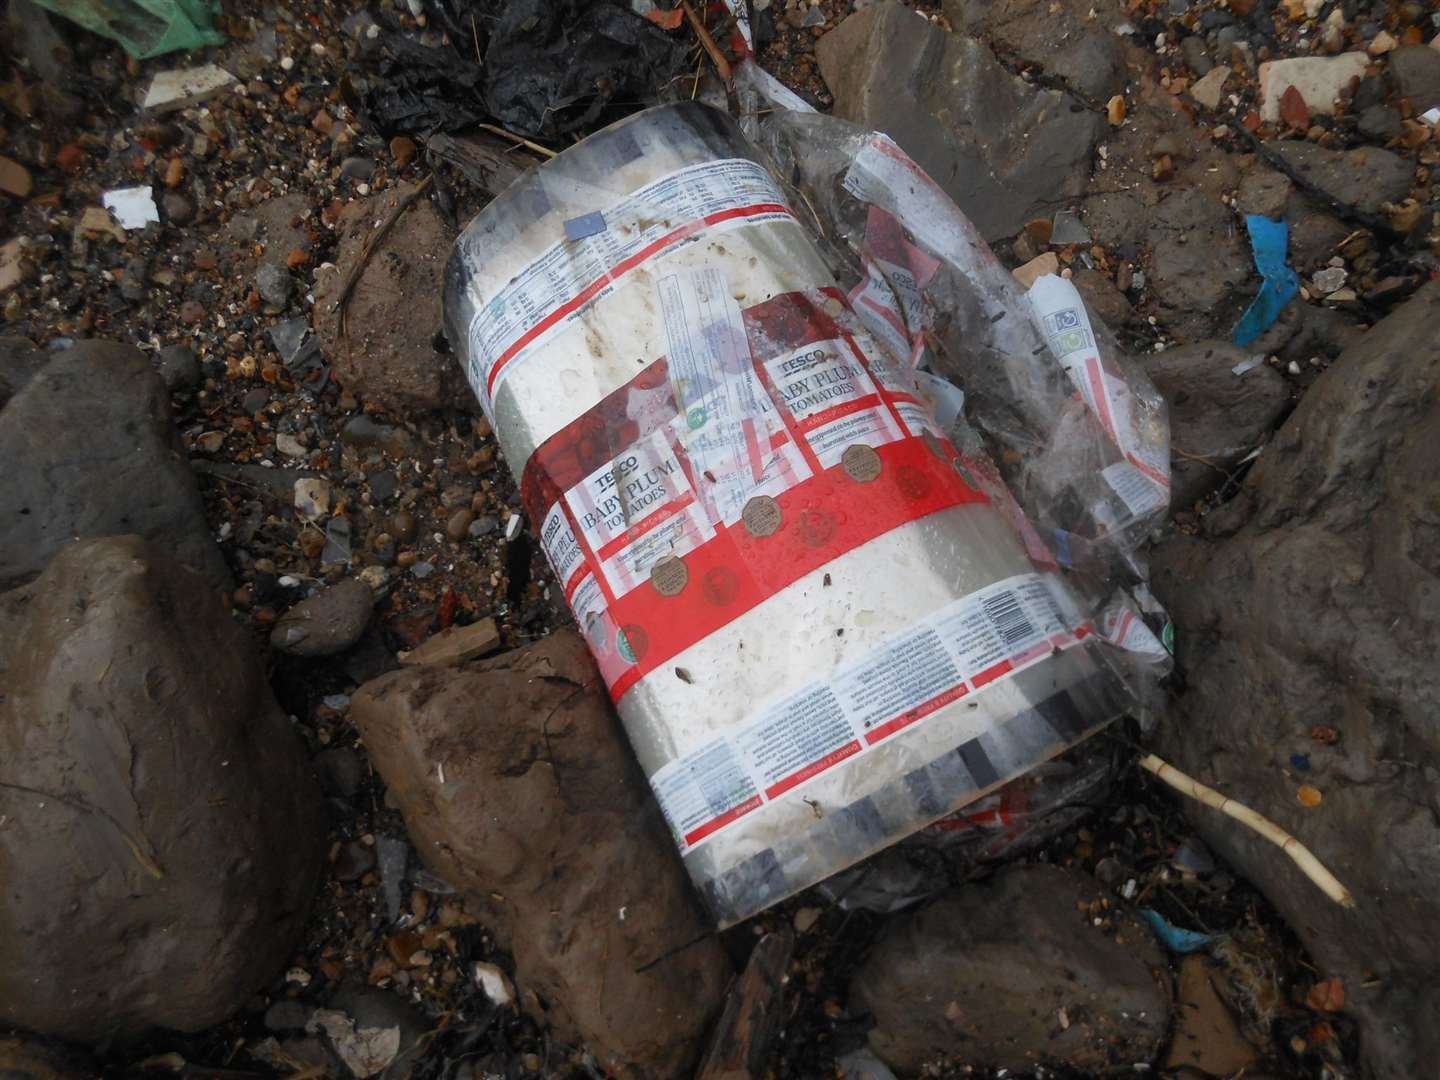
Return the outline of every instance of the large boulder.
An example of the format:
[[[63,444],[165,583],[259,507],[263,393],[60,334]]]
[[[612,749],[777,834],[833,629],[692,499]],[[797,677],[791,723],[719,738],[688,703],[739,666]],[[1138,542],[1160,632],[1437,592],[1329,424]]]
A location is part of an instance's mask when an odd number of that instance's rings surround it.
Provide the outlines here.
[[[353,698],[351,711],[371,758],[403,814],[415,847],[431,869],[463,890],[483,910],[513,954],[522,999],[564,1038],[583,1040],[607,1070],[627,1065],[646,1077],[686,1076],[709,1022],[715,1017],[730,972],[723,951],[702,917],[660,812],[626,745],[592,661],[578,635],[565,630],[527,648],[460,666],[423,666],[396,671],[366,684]]]
[[[1347,1006],[1361,1022],[1361,1050],[1370,1076],[1392,1080],[1430,1074],[1440,1056],[1440,964],[1431,945],[1440,914],[1440,676],[1434,649],[1440,637],[1440,413],[1440,282],[1432,282],[1346,350],[1314,384],[1253,467],[1242,495],[1208,518],[1208,536],[1171,539],[1155,553],[1153,584],[1177,626],[1177,662],[1184,686],[1162,731],[1160,751],[1182,769],[1273,819],[1304,842],[1356,895],[1353,911],[1330,902],[1271,844],[1220,814],[1188,804],[1205,838],[1262,889],[1302,938],[1321,973],[1343,979]],[[1322,802],[1308,807],[1296,798],[1301,783],[1320,790]]]
[[[1168,1034],[1171,984],[1163,955],[1150,932],[1133,915],[1113,909],[1106,916],[1117,925],[1102,930],[1087,912],[1106,891],[1086,875],[1036,863],[1005,868],[988,884],[967,886],[891,923],[851,982],[850,1007],[874,1014],[871,1048],[897,1070],[912,1075],[931,1063],[953,1058],[984,1069],[1027,1071],[1038,1065],[1063,1066],[1093,1074],[1153,1061]]]
[[[36,577],[59,548],[77,539],[127,534],[142,535],[218,586],[228,581],[228,571],[208,530],[199,491],[171,419],[168,391],[142,352],[130,346],[106,341],[81,341],[40,364],[27,343],[8,338],[0,342],[0,370],[27,374],[11,383],[14,393],[0,408],[0,587],[10,588]]]
[[[817,43],[816,54],[824,77],[835,98],[835,115],[890,135],[947,193],[989,241],[1015,235],[1027,221],[1080,194],[1089,176],[1092,152],[1106,122],[1068,93],[1036,87],[1009,73],[981,40],[947,32],[894,0],[884,0],[853,14]]]
[[[339,382],[361,399],[402,415],[445,409],[473,410],[478,408],[454,356],[436,353],[431,342],[441,325],[441,299],[444,268],[455,234],[428,198],[414,195],[413,186],[401,184],[373,198],[349,204],[337,223],[339,246],[335,267],[324,267],[317,273],[313,323]],[[412,199],[382,239],[366,255],[365,248],[380,221],[395,210],[402,198]],[[345,281],[353,272],[359,275],[347,299],[341,304]]]
[[[134,1035],[153,1027],[198,1031],[225,1018],[278,973],[297,942],[323,862],[319,799],[299,745],[267,685],[249,641],[202,579],[139,537],[116,537],[67,545],[34,583],[0,596],[0,902],[0,1022],[85,1042]]]
[[[1266,440],[1289,404],[1290,391],[1285,378],[1265,363],[1236,374],[1235,367],[1250,363],[1250,353],[1227,342],[1210,339],[1145,357],[1144,370],[1168,403],[1171,432],[1172,508],[1185,509],[1223,483],[1230,469]]]

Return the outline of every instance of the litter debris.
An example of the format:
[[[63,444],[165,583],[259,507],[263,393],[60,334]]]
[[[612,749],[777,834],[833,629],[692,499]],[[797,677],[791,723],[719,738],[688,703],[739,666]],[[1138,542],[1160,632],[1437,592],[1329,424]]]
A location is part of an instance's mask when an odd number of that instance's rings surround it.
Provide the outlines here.
[[[113,215],[116,222],[125,230],[141,230],[147,225],[159,222],[159,215],[151,187],[146,185],[131,188],[115,189],[105,192],[102,197],[102,205]]]
[[[1078,213],[1062,209],[1054,215],[1049,243],[1059,247],[1075,244],[1090,244],[1091,234],[1080,221]]]
[[[326,1034],[339,1060],[358,1078],[367,1078],[383,1072],[395,1059],[399,1053],[401,1044],[401,1030],[399,1026],[379,1027],[359,1027],[346,1013],[331,1009],[316,1009],[307,1023],[306,1030]]]
[[[157,72],[142,101],[142,108],[151,113],[160,114],[190,107],[212,99],[238,83],[236,77],[218,65],[208,64],[197,67]]]
[[[170,52],[223,44],[226,38],[213,27],[214,16],[220,12],[219,0],[33,0],[37,5],[64,17],[90,31],[115,40],[134,57],[144,59]]]
[[[1319,861],[1299,840],[1247,806],[1224,796],[1165,762],[1153,753],[1140,758],[1140,765],[1176,790],[1221,812],[1251,829],[1278,846],[1325,895],[1342,907],[1351,908],[1355,906],[1354,896]]]
[[[457,241],[446,276],[446,329],[521,486],[521,494],[701,894],[719,924],[728,926],[799,891],[1021,774],[1107,722],[1122,706],[1093,627],[1057,575],[1029,561],[1019,535],[976,485],[987,465],[949,443],[918,395],[911,354],[893,352],[851,308],[771,177],[725,113],[687,103],[651,110],[599,132],[536,170],[489,205]],[[588,355],[599,387],[590,409],[553,393],[557,377]],[[607,231],[578,241],[565,239],[565,221],[601,210]],[[600,338],[617,355],[662,358],[619,370],[583,342]],[[1012,322],[1030,328],[1028,307],[1015,290]],[[872,191],[850,185],[874,203],[885,180],[871,173]],[[940,264],[911,243],[921,273]],[[629,272],[665,253],[656,276]],[[785,656],[783,670],[746,657]],[[686,678],[669,664],[683,650]],[[887,225],[871,214],[877,244]],[[908,329],[903,305],[890,311]]]
[[[1199,952],[1210,948],[1216,940],[1216,936],[1175,926],[1156,910],[1149,908],[1140,908],[1137,913],[1146,922],[1169,951],[1182,955]]]
[[[403,665],[420,666],[440,666],[460,663],[492,652],[500,645],[500,634],[493,618],[485,618],[467,626],[452,626],[433,635],[414,650],[399,653],[398,659]]]
[[[635,103],[649,99],[684,67],[689,41],[635,12],[630,4],[609,0],[442,0],[431,7],[438,23],[448,30],[449,45],[429,47],[398,33],[382,33],[376,80],[357,80],[367,117],[385,134],[456,132],[487,119],[520,136],[547,138],[590,129],[633,110]]]
[[[513,1005],[516,1000],[514,988],[509,976],[495,964],[476,961],[472,970],[475,983],[495,1005],[506,1007]]]
[[[1250,214],[1246,216],[1246,225],[1251,241],[1255,264],[1262,277],[1262,284],[1259,292],[1238,323],[1232,335],[1235,344],[1242,347],[1250,345],[1278,318],[1281,312],[1297,293],[1299,287],[1298,276],[1286,263],[1289,228],[1285,221],[1274,221],[1264,215]]]

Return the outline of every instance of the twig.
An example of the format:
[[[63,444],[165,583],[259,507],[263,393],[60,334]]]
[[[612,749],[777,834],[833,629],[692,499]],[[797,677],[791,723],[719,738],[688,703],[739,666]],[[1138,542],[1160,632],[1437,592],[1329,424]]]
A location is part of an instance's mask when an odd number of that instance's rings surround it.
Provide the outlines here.
[[[1354,897],[1299,840],[1253,809],[1223,795],[1170,765],[1154,754],[1147,754],[1139,759],[1140,765],[1175,790],[1219,811],[1248,827],[1281,848],[1305,875],[1333,901],[1345,908],[1355,908]]]
[[[478,39],[478,30],[474,13],[472,11],[470,20],[472,28],[472,33],[477,59],[477,64],[483,65],[483,60]]]
[[[694,9],[689,0],[682,0],[686,16],[702,46],[710,56],[722,80],[728,84],[732,79],[731,65],[720,50],[715,41]]]
[[[557,156],[557,151],[546,147],[496,125],[485,123],[478,123],[476,127],[489,132],[507,138],[520,145],[547,158],[553,158]]]
[[[375,248],[406,209],[429,189],[433,181],[433,176],[428,176],[408,192],[404,193],[377,228],[367,237],[357,258],[342,283],[335,305],[339,313],[339,337],[346,337],[346,305]]]

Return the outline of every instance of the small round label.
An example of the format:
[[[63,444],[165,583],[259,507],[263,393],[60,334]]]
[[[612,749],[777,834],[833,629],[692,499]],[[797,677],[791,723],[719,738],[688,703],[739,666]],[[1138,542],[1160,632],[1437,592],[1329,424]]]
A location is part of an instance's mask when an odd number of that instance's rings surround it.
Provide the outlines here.
[[[675,596],[683,590],[688,582],[688,570],[685,564],[680,558],[673,556],[666,556],[655,563],[650,570],[650,580],[657,592],[666,597]]]
[[[758,538],[770,536],[779,530],[782,520],[782,512],[775,499],[766,495],[759,495],[748,500],[742,510],[741,520],[751,535]]]
[[[842,467],[848,476],[857,482],[866,483],[874,480],[880,475],[882,468],[881,459],[874,449],[866,445],[857,443],[850,446],[843,452],[841,460]]]
[[[702,407],[696,406],[687,411],[686,420],[688,425],[691,430],[695,430],[701,428],[706,423],[707,417],[706,410]]]

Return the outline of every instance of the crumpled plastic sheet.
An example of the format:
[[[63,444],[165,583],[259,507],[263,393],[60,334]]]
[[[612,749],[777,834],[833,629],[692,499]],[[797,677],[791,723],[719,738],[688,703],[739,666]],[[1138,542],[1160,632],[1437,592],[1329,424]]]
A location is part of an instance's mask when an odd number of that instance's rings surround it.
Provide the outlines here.
[[[487,119],[523,136],[549,138],[589,129],[632,111],[650,99],[686,65],[688,37],[667,32],[619,0],[439,0],[428,8],[449,39],[448,46],[430,47],[395,32],[385,36],[385,52],[377,74],[360,92],[366,116],[384,132],[455,132]]]
[[[1248,346],[1273,324],[1298,291],[1298,275],[1286,262],[1288,243],[1288,224],[1284,221],[1274,221],[1264,215],[1248,214],[1246,218],[1247,231],[1250,237],[1255,264],[1262,277],[1261,288],[1232,333],[1236,346]]]
[[[1072,284],[1046,275],[1026,294],[959,209],[889,138],[812,110],[752,62],[744,62],[736,78],[741,123],[748,137],[766,150],[797,211],[822,239],[822,250],[859,316],[879,340],[930,378],[932,403],[964,457],[983,463],[971,479],[1007,517],[1036,564],[1062,569],[1112,646],[1110,660],[1133,693],[1141,727],[1153,727],[1164,696],[1159,683],[1173,667],[1169,617],[1148,589],[1148,570],[1139,548],[1169,512],[1169,432],[1166,402],[1099,319],[1090,317]],[[1056,835],[1101,802],[1120,766],[1113,747],[1086,745],[821,886],[844,906],[891,912],[916,902],[982,863],[1013,858]]]
[[[965,389],[967,419],[975,426],[1017,500],[1062,564],[1106,576],[1129,577],[1128,557],[1169,512],[1168,416],[1164,400],[1098,320],[1090,319],[1069,281],[1043,277],[1028,297],[961,212],[890,139],[833,117],[798,111],[771,93],[747,62],[739,80],[750,101],[747,134],[766,149],[802,216],[809,215],[834,271],[851,292],[852,304],[884,343]]]
[[[225,36],[213,28],[213,19],[220,9],[219,0],[34,0],[38,5],[77,24],[85,29],[116,41],[132,56],[143,59],[175,51],[224,44]]]
[[[826,897],[845,908],[889,913],[910,907],[963,880],[983,866],[1019,858],[1071,826],[1105,802],[1120,769],[1121,756],[1114,742],[1093,739],[1042,765],[990,795],[933,824],[893,848],[826,880],[819,888]]]

